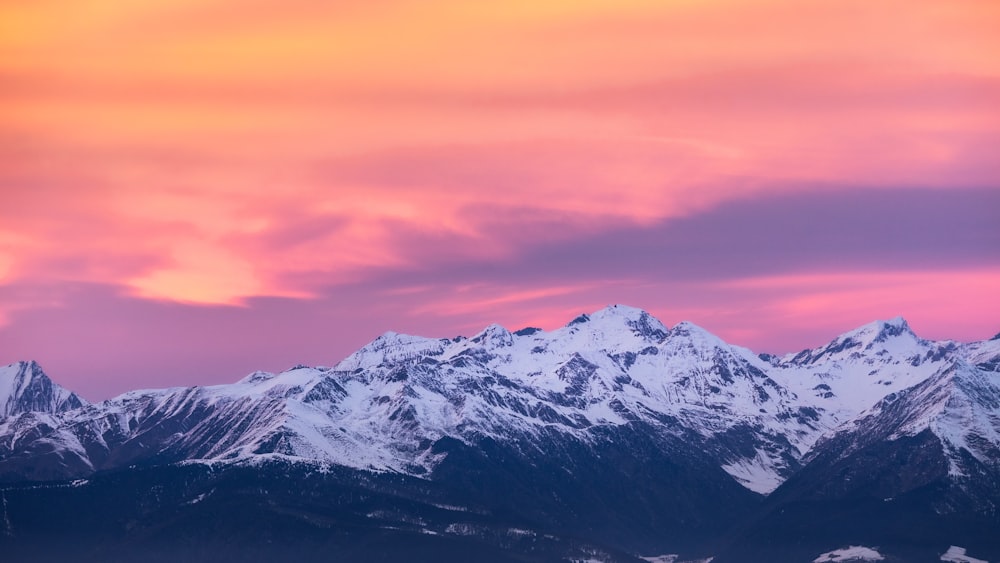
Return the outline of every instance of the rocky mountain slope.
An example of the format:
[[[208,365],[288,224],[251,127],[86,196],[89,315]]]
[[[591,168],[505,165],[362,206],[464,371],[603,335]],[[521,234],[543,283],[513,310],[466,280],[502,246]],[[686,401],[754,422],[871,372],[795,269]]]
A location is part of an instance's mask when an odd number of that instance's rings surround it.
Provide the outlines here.
[[[0,419],[14,415],[31,412],[40,412],[54,414],[82,407],[87,403],[75,394],[53,383],[36,362],[20,362],[0,368]]]

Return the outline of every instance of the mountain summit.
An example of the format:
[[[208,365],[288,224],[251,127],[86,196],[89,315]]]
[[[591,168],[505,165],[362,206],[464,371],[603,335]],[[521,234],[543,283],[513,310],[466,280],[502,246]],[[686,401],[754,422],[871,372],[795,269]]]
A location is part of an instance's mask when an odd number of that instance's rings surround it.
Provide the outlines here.
[[[35,361],[25,362],[21,361],[0,368],[0,418],[27,412],[57,413],[82,407],[87,403],[75,394],[53,383]]]

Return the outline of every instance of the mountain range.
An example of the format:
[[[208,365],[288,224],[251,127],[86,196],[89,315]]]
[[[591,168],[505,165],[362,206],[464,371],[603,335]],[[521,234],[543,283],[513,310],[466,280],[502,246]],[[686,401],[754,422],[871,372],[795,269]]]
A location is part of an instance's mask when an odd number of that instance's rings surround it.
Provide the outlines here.
[[[133,391],[93,404],[52,382],[34,361],[0,367],[0,551],[25,560],[262,560],[313,560],[662,561],[808,561],[856,545],[889,561],[939,561],[964,549],[969,561],[1000,559],[1000,337],[974,343],[922,340],[902,318],[869,323],[816,348],[778,357],[734,346],[687,321],[668,327],[643,310],[617,305],[579,316],[555,331],[489,326],[473,337],[431,338],[385,333],[332,367],[297,366],[280,374],[256,372],[230,385]]]

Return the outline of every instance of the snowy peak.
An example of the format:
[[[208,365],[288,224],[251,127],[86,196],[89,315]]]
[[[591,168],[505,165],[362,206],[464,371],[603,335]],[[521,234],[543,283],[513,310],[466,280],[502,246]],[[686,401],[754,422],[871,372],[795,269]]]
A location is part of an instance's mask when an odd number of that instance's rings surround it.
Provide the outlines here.
[[[808,349],[794,355],[787,356],[782,360],[786,363],[801,365],[815,364],[821,361],[834,361],[853,358],[858,358],[867,353],[874,353],[878,355],[909,353],[926,344],[910,328],[907,322],[901,316],[887,321],[874,321],[839,336],[826,345],[815,349]]]
[[[342,371],[352,371],[405,360],[426,355],[440,355],[451,341],[444,339],[435,339],[396,333],[388,331],[346,358],[337,365],[336,369]]]
[[[662,342],[669,334],[669,329],[646,311],[623,305],[612,305],[591,314],[581,314],[559,330],[548,332],[531,326],[512,333],[499,324],[492,324],[471,337],[460,336],[438,339],[387,332],[355,352],[335,367],[336,371],[352,371],[411,360],[415,358],[447,356],[478,347],[494,354],[512,347],[517,340],[534,342],[544,347],[569,348],[584,346],[613,351],[634,348],[639,349]]]
[[[502,348],[511,346],[513,341],[513,335],[505,328],[497,324],[492,324],[469,340],[490,349]]]
[[[625,326],[637,336],[651,342],[660,342],[668,333],[667,327],[654,317],[644,310],[623,305],[618,304],[607,307],[589,315],[590,321],[606,330],[610,328]]]
[[[40,412],[52,414],[81,407],[87,403],[73,393],[53,383],[35,361],[29,362],[19,362],[0,368],[0,418],[27,412]]]
[[[633,351],[660,343],[668,334],[668,329],[657,319],[643,310],[621,305],[612,305],[591,314],[581,314],[563,327],[547,334],[548,339],[554,342],[561,342],[570,346],[580,346],[612,352]]]
[[[850,337],[857,341],[864,342],[867,348],[879,343],[884,343],[894,337],[904,336],[910,339],[918,339],[915,335],[904,318],[898,316],[890,320],[886,321],[881,320],[872,322],[844,335]]]

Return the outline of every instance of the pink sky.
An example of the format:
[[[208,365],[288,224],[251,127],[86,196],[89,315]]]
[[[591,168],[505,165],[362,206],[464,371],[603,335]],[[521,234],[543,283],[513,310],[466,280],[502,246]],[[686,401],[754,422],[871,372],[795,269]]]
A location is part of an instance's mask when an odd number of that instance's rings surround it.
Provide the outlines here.
[[[642,307],[669,324],[688,319],[737,344],[781,353],[816,345],[869,320],[904,315],[922,337],[967,340],[987,338],[1000,330],[1000,6],[991,0],[866,1],[596,0],[484,3],[461,1],[155,0],[41,1],[0,5],[0,360],[38,359],[54,379],[94,400],[131,388],[232,381],[254,369],[279,370],[298,363],[330,365],[387,329],[439,337],[473,333],[490,322],[551,329],[612,302]]]

